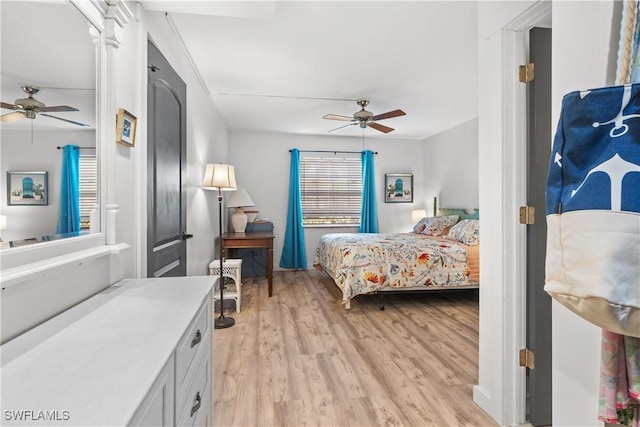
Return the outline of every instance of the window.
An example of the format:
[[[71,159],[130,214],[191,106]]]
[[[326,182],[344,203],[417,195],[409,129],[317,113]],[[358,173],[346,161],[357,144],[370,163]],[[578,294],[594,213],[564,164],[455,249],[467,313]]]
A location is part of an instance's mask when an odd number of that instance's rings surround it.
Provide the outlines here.
[[[362,197],[362,186],[361,163],[360,158],[301,157],[300,162],[300,173],[303,225],[359,225],[360,221]]]
[[[79,160],[79,194],[80,216],[80,221],[81,229],[89,229],[90,225],[90,214],[97,202],[97,160],[95,155],[80,155]]]

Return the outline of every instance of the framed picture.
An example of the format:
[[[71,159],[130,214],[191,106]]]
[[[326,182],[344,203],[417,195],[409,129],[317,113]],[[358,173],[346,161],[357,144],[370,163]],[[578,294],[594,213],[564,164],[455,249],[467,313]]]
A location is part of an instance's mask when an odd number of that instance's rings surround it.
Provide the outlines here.
[[[7,171],[7,205],[48,205],[48,172],[44,171]]]
[[[413,174],[407,173],[391,173],[389,174],[385,174],[385,203],[409,203],[413,202]]]
[[[137,118],[127,111],[121,108],[118,111],[116,127],[116,142],[122,144],[126,146],[133,147],[135,144],[135,139],[137,122]]]

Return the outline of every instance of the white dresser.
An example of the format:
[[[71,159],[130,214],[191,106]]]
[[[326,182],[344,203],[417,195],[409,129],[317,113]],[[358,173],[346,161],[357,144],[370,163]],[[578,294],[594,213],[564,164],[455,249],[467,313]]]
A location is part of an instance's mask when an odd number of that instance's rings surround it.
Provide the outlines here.
[[[50,425],[117,426],[133,425],[164,426],[176,425],[207,426],[211,415],[211,343],[212,337],[211,290],[215,279],[210,276],[193,277],[124,280],[93,297],[1,346],[1,425]]]

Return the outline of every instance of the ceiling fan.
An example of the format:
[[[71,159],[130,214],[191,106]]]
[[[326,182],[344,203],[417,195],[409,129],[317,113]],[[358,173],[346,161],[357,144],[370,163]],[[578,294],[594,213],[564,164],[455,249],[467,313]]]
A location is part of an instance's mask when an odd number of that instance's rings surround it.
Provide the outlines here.
[[[369,100],[361,99],[356,101],[361,107],[361,110],[353,114],[353,117],[343,116],[344,115],[328,114],[322,117],[325,118],[323,119],[345,121],[351,121],[351,123],[328,131],[331,132],[352,125],[358,125],[362,128],[370,127],[384,133],[392,132],[395,129],[376,123],[380,120],[406,115],[406,113],[399,109],[376,115],[364,109],[369,104]]]
[[[79,111],[78,109],[68,106],[47,106],[33,97],[41,90],[37,87],[28,85],[21,87],[24,92],[28,94],[28,98],[16,99],[14,104],[0,102],[2,108],[16,111],[0,116],[0,122],[11,123],[20,120],[24,118],[35,119],[37,114],[63,121],[80,126],[87,127],[90,125],[47,114],[49,112],[64,112]]]

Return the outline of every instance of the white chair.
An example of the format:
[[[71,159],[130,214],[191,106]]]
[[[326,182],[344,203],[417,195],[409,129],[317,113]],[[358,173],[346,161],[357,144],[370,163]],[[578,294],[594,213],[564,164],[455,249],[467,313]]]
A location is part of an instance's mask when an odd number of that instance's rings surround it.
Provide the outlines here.
[[[223,264],[223,277],[231,278],[234,282],[234,289],[231,290],[226,287],[223,288],[223,299],[231,299],[235,300],[236,310],[239,314],[240,310],[241,298],[241,269],[242,259],[224,259]],[[209,275],[214,276],[220,276],[220,259],[215,259],[209,265]],[[213,296],[214,302],[220,299],[220,293],[218,288],[218,291],[213,292]],[[224,279],[220,279],[220,284],[224,284]],[[222,309],[223,302],[220,303]]]

